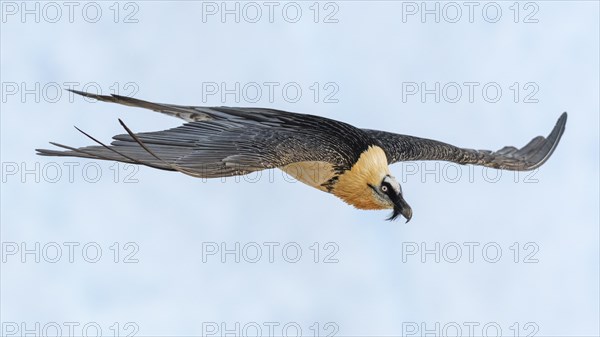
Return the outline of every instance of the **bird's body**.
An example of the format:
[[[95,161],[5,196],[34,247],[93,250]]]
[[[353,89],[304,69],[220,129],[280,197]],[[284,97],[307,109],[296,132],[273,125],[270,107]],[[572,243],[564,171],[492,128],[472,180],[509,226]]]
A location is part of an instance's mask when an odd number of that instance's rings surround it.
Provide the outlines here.
[[[336,176],[333,165],[329,163],[321,161],[303,161],[305,162],[300,162],[289,164],[280,168],[280,169],[301,182],[317,189],[328,192],[326,185],[326,183]]]
[[[511,170],[530,170],[543,164],[553,152],[564,131],[567,113],[562,115],[548,138],[538,136],[522,148],[505,147],[495,152],[460,148],[438,141],[374,130],[360,129],[348,124],[323,117],[262,108],[198,107],[154,103],[116,95],[104,96],[74,91],[79,94],[101,100],[150,109],[185,120],[187,124],[164,131],[135,134],[120,120],[128,134],[116,135],[110,147],[83,133],[100,145],[78,148],[52,143],[68,151],[38,150],[38,154],[54,156],[73,156],[118,161],[144,165],[165,170],[177,171],[196,177],[211,178],[246,174],[264,169],[279,168],[303,183],[336,196],[359,209],[394,209],[391,220],[401,214],[409,220],[413,212],[404,200],[401,187],[389,172],[389,165],[398,161],[417,160],[444,160],[464,164],[472,164]]]

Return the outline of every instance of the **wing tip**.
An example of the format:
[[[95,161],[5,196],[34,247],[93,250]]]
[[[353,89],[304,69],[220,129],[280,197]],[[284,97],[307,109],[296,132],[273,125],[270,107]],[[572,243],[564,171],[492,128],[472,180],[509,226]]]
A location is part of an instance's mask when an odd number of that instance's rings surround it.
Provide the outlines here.
[[[104,95],[81,91],[73,89],[65,89],[68,91],[84,97],[92,98],[97,100],[106,102],[119,103],[123,104],[128,105],[127,103],[139,104],[142,103],[151,103],[145,101],[126,96],[118,95],[116,94]],[[128,104],[131,105],[133,104]]]
[[[558,119],[554,128],[549,136],[550,137],[554,131],[555,130],[560,130],[560,136],[563,133],[565,128],[568,117],[568,115],[566,111],[562,113]]]
[[[559,118],[559,121],[563,120],[564,122],[565,124],[568,116],[568,115],[567,111],[564,111]]]
[[[552,152],[556,146],[559,142],[563,135],[566,128],[566,124],[568,115],[567,112],[563,112],[560,116],[555,126],[549,135],[547,139],[552,141],[553,143]]]
[[[549,149],[543,155],[541,159],[533,163],[529,166],[524,170],[532,170],[538,168],[546,162],[551,156],[557,147],[563,135],[566,128],[566,124],[568,116],[566,111],[561,114],[556,123],[554,127],[548,136],[544,141],[550,144]]]
[[[81,91],[73,89],[65,89],[68,91],[84,97],[93,98],[102,101],[114,101],[114,98],[111,96],[101,95],[88,92]]]
[[[61,151],[46,149],[35,149],[36,153],[36,155],[45,156],[54,156],[59,155],[54,153],[61,152]]]

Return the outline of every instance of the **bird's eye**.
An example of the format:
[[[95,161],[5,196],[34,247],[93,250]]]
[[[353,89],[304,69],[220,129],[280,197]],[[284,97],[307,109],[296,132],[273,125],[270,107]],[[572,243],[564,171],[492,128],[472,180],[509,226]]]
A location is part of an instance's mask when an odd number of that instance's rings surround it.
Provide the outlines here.
[[[386,186],[381,186],[381,191],[385,193],[388,191],[388,187]]]

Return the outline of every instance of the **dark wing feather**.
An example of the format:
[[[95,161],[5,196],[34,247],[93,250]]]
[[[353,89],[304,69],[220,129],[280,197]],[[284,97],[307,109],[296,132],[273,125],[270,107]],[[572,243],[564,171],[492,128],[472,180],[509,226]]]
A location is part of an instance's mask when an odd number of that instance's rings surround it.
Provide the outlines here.
[[[379,141],[387,156],[389,164],[401,161],[433,160],[448,161],[460,164],[470,164],[502,169],[522,171],[535,169],[543,164],[551,155],[559,142],[564,131],[567,119],[567,112],[561,115],[549,136],[545,138],[541,136],[536,137],[523,147],[519,149],[511,146],[507,146],[497,151],[465,149],[441,142],[433,140],[375,130],[363,130]]]
[[[68,89],[69,91],[82,96],[87,97],[106,102],[110,102],[130,106],[148,109],[162,113],[170,116],[179,118],[189,122],[213,119],[210,115],[202,111],[203,107],[184,106],[169,104],[157,103],[141,100],[135,98],[117,95],[112,95],[108,96]]]
[[[169,111],[170,116],[178,114],[194,121],[168,130],[134,134],[122,123],[128,134],[116,135],[110,147],[85,134],[100,145],[84,147],[78,149],[58,144],[52,143],[68,151],[47,150],[43,149],[37,150],[39,154],[53,156],[71,156],[109,160],[145,165],[161,169],[177,171],[200,177],[217,177],[246,174],[258,170],[285,166],[292,163],[304,161],[323,161],[331,163],[340,172],[351,167],[361,153],[372,144],[371,138],[362,131],[348,124],[321,117],[269,109],[217,107],[187,107],[148,102],[119,96],[101,96],[86,94],[88,96],[108,101],[160,111]]]

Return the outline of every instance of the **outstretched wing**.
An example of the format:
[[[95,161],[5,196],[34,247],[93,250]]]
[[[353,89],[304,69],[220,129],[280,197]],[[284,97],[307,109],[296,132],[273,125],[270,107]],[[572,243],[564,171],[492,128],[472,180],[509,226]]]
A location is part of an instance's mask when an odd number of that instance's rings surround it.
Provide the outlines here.
[[[198,177],[217,177],[246,174],[258,170],[279,167],[298,162],[311,161],[327,162],[340,172],[351,167],[358,157],[373,142],[364,132],[348,124],[321,117],[268,109],[216,107],[189,107],[155,103],[119,96],[100,96],[84,93],[85,95],[103,100],[160,111],[188,120],[195,120],[178,127],[162,131],[135,134],[120,120],[127,133],[115,136],[111,145],[106,145],[80,130],[80,131],[100,145],[77,148],[51,143],[68,151],[38,149],[39,155],[60,156],[72,156],[125,162],[144,165],[160,169],[176,171]]]
[[[188,122],[211,120],[215,118],[215,112],[209,107],[185,106],[172,104],[156,103],[125,96],[115,95],[107,96],[75,90],[67,89],[69,91],[82,96],[92,98],[100,101],[109,102],[130,106],[148,109],[170,116],[182,119]],[[265,111],[270,109],[257,109]]]
[[[448,161],[460,164],[470,164],[502,169],[521,171],[532,170],[542,165],[551,155],[555,149],[565,129],[568,114],[564,112],[560,117],[551,133],[545,138],[541,136],[536,137],[523,147],[519,149],[512,146],[507,146],[497,151],[465,149],[441,142],[433,140],[374,130],[363,130],[379,141],[387,156],[389,164],[401,161],[433,160]]]

